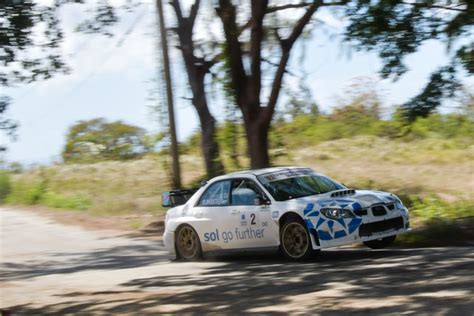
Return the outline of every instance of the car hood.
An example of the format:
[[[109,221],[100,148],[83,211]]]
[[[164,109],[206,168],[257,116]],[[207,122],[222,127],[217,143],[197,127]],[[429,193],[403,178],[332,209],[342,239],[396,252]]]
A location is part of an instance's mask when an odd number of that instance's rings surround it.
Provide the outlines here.
[[[343,207],[357,203],[358,208],[364,208],[376,204],[396,202],[397,200],[396,196],[387,192],[367,190],[341,190],[323,194],[316,196],[306,197],[292,200],[293,202],[305,207],[310,203],[317,204],[322,207]],[[337,193],[341,192],[341,194]]]

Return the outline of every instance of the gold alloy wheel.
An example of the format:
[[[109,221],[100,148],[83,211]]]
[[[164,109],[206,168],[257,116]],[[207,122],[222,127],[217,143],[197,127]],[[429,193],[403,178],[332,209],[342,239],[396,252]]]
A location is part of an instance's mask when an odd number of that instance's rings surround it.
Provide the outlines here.
[[[196,233],[192,227],[188,226],[184,226],[179,230],[177,240],[177,249],[180,256],[184,259],[192,259],[196,258],[199,252],[199,240]]]
[[[308,249],[309,245],[309,240],[308,235],[305,228],[301,223],[297,222],[292,222],[284,226],[282,233],[282,245],[286,254],[292,258],[297,259],[302,258],[306,253]]]

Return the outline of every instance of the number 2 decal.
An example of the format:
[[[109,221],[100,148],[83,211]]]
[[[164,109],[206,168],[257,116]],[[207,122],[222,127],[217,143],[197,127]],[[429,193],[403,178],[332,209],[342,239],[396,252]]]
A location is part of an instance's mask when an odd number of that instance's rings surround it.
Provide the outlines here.
[[[255,218],[256,217],[254,213],[253,213],[250,215],[251,219],[251,225],[256,225]]]

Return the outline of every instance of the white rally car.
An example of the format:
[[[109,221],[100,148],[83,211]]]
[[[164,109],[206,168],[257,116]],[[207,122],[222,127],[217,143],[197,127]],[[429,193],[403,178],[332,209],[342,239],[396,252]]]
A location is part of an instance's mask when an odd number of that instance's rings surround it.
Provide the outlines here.
[[[409,230],[409,219],[408,210],[396,196],[387,192],[349,189],[337,182],[308,168],[294,167],[279,167],[233,173],[212,179],[195,192],[188,190],[180,190],[163,193],[163,206],[177,206],[167,211],[165,222],[164,244],[173,256],[186,260],[197,259],[204,253],[213,251],[278,247],[285,257],[296,260],[308,258],[312,254],[320,249],[362,242],[369,247],[376,249],[385,247],[395,240],[396,235]]]

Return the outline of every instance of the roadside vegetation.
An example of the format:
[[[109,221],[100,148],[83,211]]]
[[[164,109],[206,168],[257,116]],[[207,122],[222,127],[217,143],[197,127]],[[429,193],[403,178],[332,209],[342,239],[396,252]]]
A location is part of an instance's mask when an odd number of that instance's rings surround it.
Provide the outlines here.
[[[464,240],[474,240],[474,162],[474,112],[472,98],[456,113],[444,114],[437,113],[408,122],[401,112],[394,112],[389,119],[382,119],[380,104],[375,97],[368,98],[366,94],[363,100],[357,97],[327,114],[320,113],[316,105],[292,99],[273,125],[270,135],[270,152],[274,165],[300,165],[309,166],[351,187],[384,190],[397,194],[411,210],[411,225],[417,230],[400,238],[404,244],[438,244],[442,235],[444,241],[452,244]],[[38,205],[60,210],[70,210],[97,216],[137,214],[152,214],[154,219],[165,214],[161,204],[161,192],[170,189],[170,163],[165,140],[162,135],[150,136],[141,129],[121,122],[108,122],[99,119],[77,123],[71,128],[63,154],[65,163],[25,168],[17,163],[4,167],[0,174],[0,201],[7,204]],[[249,165],[243,128],[236,120],[222,122],[217,129],[217,141],[221,149],[221,159],[227,172],[246,169]],[[201,155],[200,133],[196,132],[180,147],[183,183],[187,187],[196,187],[205,178],[204,161]],[[129,226],[135,230],[147,224],[135,218]]]

